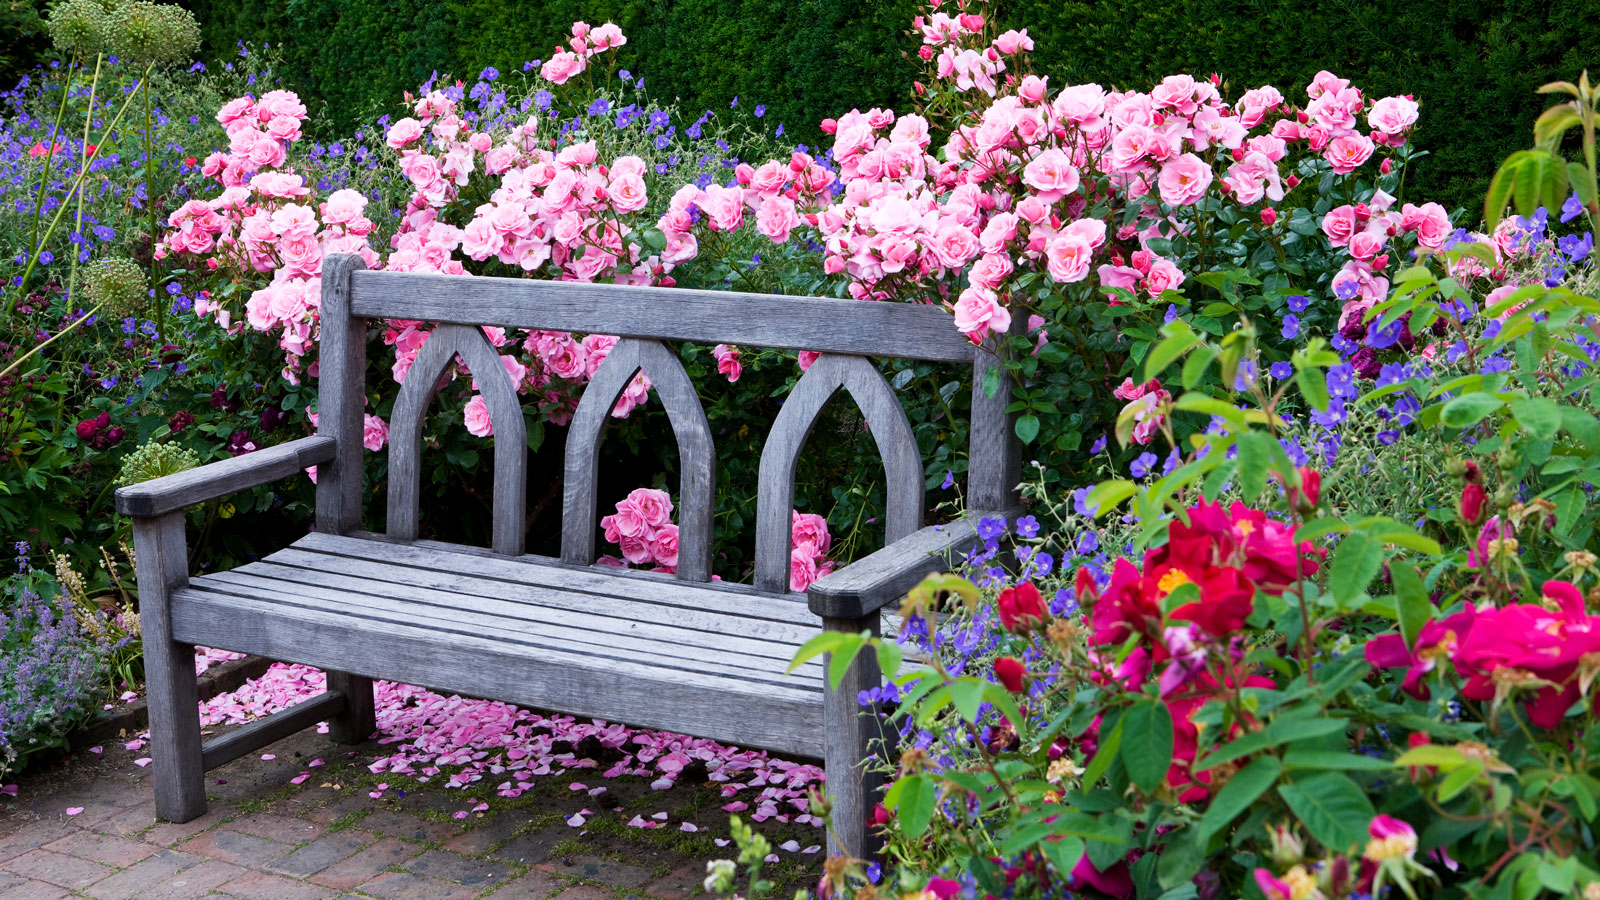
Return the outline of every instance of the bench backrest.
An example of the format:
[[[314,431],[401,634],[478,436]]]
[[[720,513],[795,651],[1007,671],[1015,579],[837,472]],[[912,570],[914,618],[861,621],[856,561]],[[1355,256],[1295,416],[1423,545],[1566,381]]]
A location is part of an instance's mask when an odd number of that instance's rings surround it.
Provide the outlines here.
[[[562,560],[585,565],[595,562],[599,445],[610,411],[636,373],[646,372],[675,432],[680,457],[678,578],[694,581],[710,580],[716,453],[703,406],[677,355],[662,340],[820,351],[821,355],[784,402],[762,449],[757,510],[755,583],[759,589],[787,591],[795,468],[805,441],[829,397],[843,388],[860,407],[886,467],[886,538],[891,542],[920,528],[924,499],[924,470],[912,430],[891,386],[868,358],[893,357],[972,364],[973,384],[967,502],[973,511],[1009,509],[1020,477],[1020,451],[1007,410],[1011,393],[1002,387],[992,398],[983,389],[986,372],[998,361],[991,348],[975,348],[956,331],[946,311],[927,305],[662,288],[368,271],[358,256],[338,254],[323,261],[318,433],[337,439],[337,458],[318,473],[317,528],[328,533],[346,533],[361,527],[363,405],[367,322],[377,318],[440,322],[418,354],[403,384],[390,418],[388,535],[404,541],[417,536],[423,418],[448,366],[458,356],[466,363],[488,408],[495,436],[492,550],[513,555],[523,552],[526,479],[525,426],[517,391],[479,325],[606,334],[620,338],[586,387],[570,424],[565,460]]]

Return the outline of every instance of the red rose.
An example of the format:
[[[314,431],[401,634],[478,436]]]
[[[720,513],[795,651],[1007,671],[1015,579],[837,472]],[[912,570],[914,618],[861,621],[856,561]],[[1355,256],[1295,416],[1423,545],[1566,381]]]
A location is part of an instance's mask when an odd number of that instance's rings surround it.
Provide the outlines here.
[[[1026,670],[1022,663],[1016,659],[1010,656],[997,658],[994,664],[995,675],[1006,689],[1013,693],[1020,693],[1023,689],[1024,682],[1026,675]]]
[[[1298,472],[1300,479],[1300,488],[1298,505],[1303,513],[1313,513],[1319,505],[1320,498],[1321,478],[1319,471],[1306,467],[1299,467]]]
[[[1486,495],[1485,488],[1479,483],[1469,483],[1464,486],[1460,497],[1459,512],[1461,519],[1467,524],[1477,524],[1482,518],[1486,501]]]
[[[1046,613],[1044,601],[1037,587],[1032,582],[1025,582],[1013,587],[1004,589],[1000,594],[998,600],[999,612],[1002,624],[1007,630],[1020,633],[1028,630],[1044,621]]]
[[[87,439],[92,437],[100,431],[101,425],[97,419],[86,419],[76,424],[76,432],[80,438]]]
[[[1200,600],[1182,605],[1172,611],[1170,618],[1193,622],[1213,637],[1225,639],[1242,628],[1253,609],[1255,586],[1240,570],[1230,567],[1213,567],[1204,573],[1199,582]]]
[[[1268,207],[1261,210],[1260,215],[1263,224],[1269,227],[1273,225],[1277,220],[1278,216],[1277,212],[1274,208]]]

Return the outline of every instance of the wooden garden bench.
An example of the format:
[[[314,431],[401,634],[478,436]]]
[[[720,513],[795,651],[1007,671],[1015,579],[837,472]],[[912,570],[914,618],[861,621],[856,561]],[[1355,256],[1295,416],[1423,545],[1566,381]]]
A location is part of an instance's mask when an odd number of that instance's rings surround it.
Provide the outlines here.
[[[906,414],[869,356],[965,363],[974,366],[968,501],[972,511],[1011,511],[1021,472],[1004,390],[989,398],[980,387],[996,356],[968,344],[938,307],[894,303],[367,271],[357,256],[327,258],[322,283],[318,434],[118,490],[117,510],[133,518],[148,684],[156,810],[167,821],[188,822],[206,809],[204,772],[322,720],[337,740],[359,743],[374,732],[373,679],[385,679],[824,760],[834,805],[833,847],[861,856],[868,850],[872,781],[860,767],[879,722],[859,709],[856,695],[882,678],[870,653],[861,657],[838,691],[826,690],[820,661],[785,674],[795,649],[819,629],[879,630],[880,610],[974,539],[973,519],[923,528],[924,469]],[[662,340],[816,350],[822,353],[787,398],[765,442],[760,462],[754,586],[711,581],[715,448],[704,410],[676,354]],[[795,462],[825,402],[842,387],[860,406],[883,459],[887,478],[887,546],[816,582],[805,599],[788,591]],[[680,457],[680,561],[676,577],[596,566],[598,442],[618,396],[641,369],[648,374],[675,430]],[[572,420],[565,455],[562,556],[556,559],[523,554],[527,441],[518,395],[479,325],[621,335],[588,386]],[[469,366],[491,413],[495,439],[491,550],[417,539],[423,417],[447,367],[458,354]],[[317,465],[316,530],[287,548],[228,572],[189,577],[184,526],[186,507],[301,472]],[[315,666],[328,671],[328,693],[202,744],[192,657],[197,644]],[[392,410],[386,534],[361,531],[363,388],[369,320],[420,320],[440,323],[418,355]]]

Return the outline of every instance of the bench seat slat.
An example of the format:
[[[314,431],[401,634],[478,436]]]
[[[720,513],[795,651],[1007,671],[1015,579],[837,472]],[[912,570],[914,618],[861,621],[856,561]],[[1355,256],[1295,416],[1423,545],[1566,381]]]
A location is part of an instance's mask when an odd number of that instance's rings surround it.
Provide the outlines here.
[[[754,682],[748,679],[679,670],[552,649],[530,654],[527,648],[495,637],[440,631],[430,627],[365,618],[327,609],[291,606],[188,587],[174,592],[171,606],[174,638],[303,664],[475,696],[493,697],[521,705],[699,736],[708,736],[739,745],[817,757],[822,751],[822,692]]]
[[[820,683],[821,667],[800,670],[794,677],[783,675],[795,645],[772,645],[759,655],[740,648],[738,642],[703,633],[697,644],[681,643],[683,636],[650,631],[649,627],[611,620],[594,622],[590,628],[554,625],[533,615],[510,616],[434,603],[420,597],[410,600],[346,589],[283,581],[236,571],[193,579],[192,586],[209,592],[310,608],[323,608],[353,616],[420,625],[469,634],[492,634],[529,646],[567,649],[600,657],[644,661],[657,666],[757,678],[778,683],[803,685],[807,677]]]
[[[309,583],[319,583],[322,576],[344,576],[348,588],[394,596],[424,596],[418,591],[439,592],[430,602],[583,626],[597,618],[619,619],[691,632],[706,632],[770,642],[791,647],[806,641],[816,630],[789,623],[672,607],[611,595],[575,593],[525,583],[490,579],[454,571],[403,567],[350,557],[309,553],[290,548],[236,570]],[[699,642],[690,635],[685,635],[679,642]]]
[[[802,594],[776,595],[745,585],[726,582],[687,584],[668,575],[643,571],[572,565],[549,558],[529,555],[513,558],[498,556],[485,549],[423,540],[407,543],[386,540],[383,536],[363,532],[349,536],[310,534],[292,544],[293,548],[380,562],[386,565],[438,571],[470,571],[475,577],[591,595],[612,596],[623,592],[618,583],[635,582],[627,591],[630,599],[675,609],[704,611],[724,615],[795,624],[813,634],[819,623]]]

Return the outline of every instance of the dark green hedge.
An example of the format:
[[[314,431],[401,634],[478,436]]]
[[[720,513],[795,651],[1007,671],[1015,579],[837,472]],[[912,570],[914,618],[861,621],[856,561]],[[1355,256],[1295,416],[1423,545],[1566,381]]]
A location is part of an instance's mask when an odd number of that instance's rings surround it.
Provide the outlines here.
[[[285,81],[326,104],[337,125],[347,127],[439,70],[471,79],[486,65],[517,72],[525,60],[545,57],[573,19],[618,22],[631,38],[623,59],[657,96],[677,96],[689,111],[760,103],[799,140],[816,139],[816,121],[856,106],[904,103],[913,70],[901,53],[915,46],[904,34],[915,6],[910,0],[549,0],[514,3],[480,0],[194,0],[212,59],[227,55],[239,38],[282,47]],[[1487,0],[1360,0],[1315,3],[1297,0],[1001,0],[1000,17],[1008,24],[1028,27],[1038,44],[1034,62],[1057,80],[1147,88],[1164,74],[1221,72],[1237,90],[1272,81],[1293,100],[1317,69],[1328,67],[1375,95],[1410,92],[1424,102],[1421,143],[1435,154],[1418,168],[1418,190],[1451,204],[1476,205],[1489,172],[1510,150],[1526,145],[1532,120],[1547,101],[1533,93],[1543,81],[1574,77],[1600,53],[1600,22],[1590,0],[1494,2]]]

